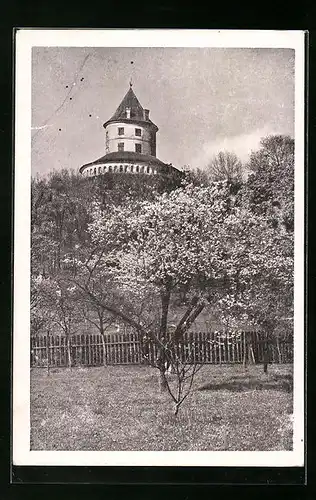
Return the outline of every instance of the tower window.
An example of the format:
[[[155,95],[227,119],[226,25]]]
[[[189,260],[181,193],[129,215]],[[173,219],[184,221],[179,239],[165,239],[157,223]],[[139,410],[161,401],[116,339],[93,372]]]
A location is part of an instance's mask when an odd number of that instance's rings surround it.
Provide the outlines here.
[[[118,143],[118,151],[124,151],[124,143]]]
[[[124,135],[124,127],[118,127],[118,135]]]
[[[137,174],[139,171],[139,166],[137,164],[136,169]]]
[[[120,165],[120,170],[119,168],[120,172],[123,172],[123,165]]]
[[[142,151],[142,145],[140,144],[135,144],[135,152],[137,153],[141,153]]]
[[[135,128],[135,135],[137,136],[141,136],[141,129],[139,128]]]

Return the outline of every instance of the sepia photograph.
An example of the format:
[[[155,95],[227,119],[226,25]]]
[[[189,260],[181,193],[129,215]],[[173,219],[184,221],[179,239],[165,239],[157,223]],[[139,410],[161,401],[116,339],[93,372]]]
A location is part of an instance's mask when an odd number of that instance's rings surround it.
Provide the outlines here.
[[[21,30],[17,32],[16,51],[15,262],[13,406],[13,459],[16,464],[61,465],[304,465],[304,39],[303,32],[278,32],[154,30]]]

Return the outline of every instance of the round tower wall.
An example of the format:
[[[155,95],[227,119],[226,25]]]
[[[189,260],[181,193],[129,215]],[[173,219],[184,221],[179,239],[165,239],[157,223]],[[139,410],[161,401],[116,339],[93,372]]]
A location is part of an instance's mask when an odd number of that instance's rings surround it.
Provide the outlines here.
[[[156,133],[153,131],[151,126],[142,126],[144,125],[121,123],[118,122],[114,123],[109,123],[106,127],[105,131],[106,137],[105,141],[106,153],[110,153],[123,150],[156,156]],[[119,149],[122,148],[119,144],[124,144],[123,149]]]

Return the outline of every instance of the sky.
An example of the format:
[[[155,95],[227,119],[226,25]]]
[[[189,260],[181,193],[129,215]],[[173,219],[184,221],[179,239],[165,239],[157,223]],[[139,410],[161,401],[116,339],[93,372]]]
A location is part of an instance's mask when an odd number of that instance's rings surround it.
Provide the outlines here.
[[[182,170],[184,166],[205,168],[215,154],[222,150],[234,152],[245,162],[252,150],[258,149],[261,138],[269,134],[286,134],[294,137],[294,50],[289,49],[181,48],[152,48],[34,47],[32,53],[32,175],[43,174],[64,168],[77,170],[81,165],[94,161],[105,154],[105,132],[102,124],[111,117],[128,90],[131,76],[134,91],[142,106],[150,110],[150,118],[159,128],[157,135],[157,158]]]

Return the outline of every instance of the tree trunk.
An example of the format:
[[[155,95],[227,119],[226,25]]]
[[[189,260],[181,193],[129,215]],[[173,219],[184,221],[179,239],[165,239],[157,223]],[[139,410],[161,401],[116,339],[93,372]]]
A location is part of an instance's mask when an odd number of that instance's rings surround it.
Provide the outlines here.
[[[267,374],[268,370],[269,356],[268,350],[268,346],[267,339],[264,344],[263,362],[263,369],[265,374]]]
[[[98,309],[99,326],[99,330],[101,335],[103,350],[103,365],[105,368],[106,364],[106,347],[104,331],[104,325],[103,320],[104,310],[102,309],[103,310]]]
[[[160,331],[160,337],[164,337],[166,335],[167,327],[168,314],[170,298],[170,291],[167,291],[161,295],[161,310]]]
[[[60,242],[59,244],[57,250],[57,269],[60,270],[61,253]]]
[[[167,331],[167,326],[168,314],[170,298],[170,291],[166,290],[161,296],[161,308],[160,331],[160,338],[164,345],[166,341]],[[165,352],[163,348],[161,348],[159,354],[158,363],[160,375],[160,392],[166,392],[167,390],[166,368],[165,364],[166,360]],[[162,340],[163,338],[166,340]]]
[[[104,367],[108,366],[106,364],[106,347],[104,335],[105,334],[101,333],[102,344],[103,348],[103,365]]]
[[[160,392],[162,392],[163,393],[167,391],[167,378],[166,380],[165,370],[163,366],[159,371],[160,381]]]

